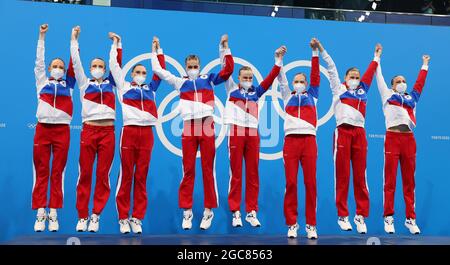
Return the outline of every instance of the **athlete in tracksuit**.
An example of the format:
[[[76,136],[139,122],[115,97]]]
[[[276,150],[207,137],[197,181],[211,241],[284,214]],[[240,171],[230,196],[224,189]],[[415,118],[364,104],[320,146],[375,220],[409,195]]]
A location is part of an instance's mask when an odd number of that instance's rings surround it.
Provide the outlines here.
[[[215,162],[215,140],[213,115],[214,109],[214,86],[224,82],[232,75],[234,64],[228,44],[228,36],[224,35],[221,40],[220,47],[220,57],[222,61],[222,70],[218,73],[199,74],[200,64],[199,58],[195,55],[191,55],[186,58],[186,68],[188,76],[184,77],[177,77],[166,70],[162,69],[156,57],[155,53],[152,54],[152,69],[161,79],[166,81],[178,91],[180,95],[179,109],[181,117],[184,122],[184,126],[182,136],[182,148],[183,178],[180,185],[179,192],[179,207],[184,209],[182,225],[183,229],[191,229],[193,216],[192,211],[192,206],[193,202],[192,198],[194,185],[196,156],[199,145],[200,147],[205,201],[204,205],[205,209],[201,224],[201,229],[209,229],[213,216],[212,208],[216,208],[218,204],[217,184],[216,183],[214,166]]]
[[[288,227],[288,237],[293,238],[297,237],[298,224],[297,223],[297,179],[299,163],[301,163],[304,179],[305,189],[306,225],[305,229],[309,239],[317,239],[316,224],[316,203],[317,199],[316,178],[317,146],[316,140],[317,122],[317,112],[316,108],[319,92],[320,79],[318,41],[312,38],[310,45],[313,50],[312,52],[310,82],[309,87],[304,73],[299,73],[294,76],[293,84],[294,90],[290,90],[287,78],[283,70],[281,72],[278,78],[280,84],[280,88],[285,107],[284,129],[285,133],[283,152],[283,160],[285,169],[286,185],[284,204],[284,213]]]
[[[381,96],[387,131],[384,146],[384,228],[387,233],[395,233],[394,222],[394,197],[396,185],[396,179],[398,164],[400,162],[404,198],[406,206],[406,216],[405,225],[412,234],[419,234],[420,230],[416,223],[415,204],[415,177],[416,155],[416,143],[412,130],[416,125],[416,116],[415,118],[416,107],[423,89],[428,71],[429,56],[423,55],[423,64],[413,88],[410,94],[406,92],[407,87],[405,78],[400,75],[394,77],[391,81],[391,89],[389,89],[383,78],[380,64],[378,67],[376,79],[379,91]]]
[[[92,232],[97,232],[99,228],[99,217],[106,204],[110,194],[110,182],[109,177],[114,155],[115,141],[114,125],[115,115],[115,95],[113,90],[115,83],[111,73],[107,78],[103,78],[106,68],[105,62],[101,59],[97,58],[92,60],[90,70],[92,76],[91,80],[85,75],[80,57],[78,39],[80,28],[76,27],[72,30],[71,51],[76,79],[80,90],[80,97],[82,105],[82,117],[83,127],[81,132],[79,166],[79,173],[77,185],[76,207],[78,211],[78,222],[75,230],[80,232],[88,230]],[[96,180],[94,196],[94,205],[88,228],[87,225],[89,214],[89,203],[91,190],[93,165],[97,156],[96,176]],[[121,63],[122,54],[121,47],[121,43],[117,44],[119,65]]]
[[[382,48],[377,44],[374,59],[369,65],[367,70],[360,80],[360,71],[356,68],[351,68],[347,70],[345,77],[345,82],[341,84],[335,64],[328,53],[327,53],[320,44],[319,48],[323,58],[327,64],[327,70],[330,77],[331,88],[333,95],[338,98],[334,103],[334,112],[337,124],[334,135],[334,143],[333,148],[335,168],[335,196],[338,213],[338,223],[341,229],[347,231],[353,230],[348,218],[349,212],[348,213],[347,203],[350,175],[350,161],[352,164],[354,194],[356,202],[356,215],[354,219],[358,233],[367,233],[367,228],[363,219],[369,216],[369,197],[366,176],[367,141],[364,126],[367,95],[381,55]]]
[[[158,118],[155,100],[156,91],[161,81],[155,73],[152,80],[149,84],[145,83],[147,72],[146,68],[140,64],[134,65],[131,75],[134,81],[130,82],[125,81],[125,77],[117,60],[117,50],[120,39],[113,36],[113,42],[110,53],[110,58],[109,67],[116,84],[118,99],[122,106],[123,126],[120,139],[120,148],[121,166],[116,191],[116,204],[119,217],[120,233],[130,233],[130,228],[135,233],[142,233],[142,220],[145,216],[147,205],[147,198],[146,183],[150,160],[154,141],[153,128]],[[158,54],[158,60],[165,70],[165,65],[164,56],[161,49],[156,49],[157,40],[154,40],[153,48],[153,52]],[[134,188],[133,211],[130,219],[129,217],[130,205],[130,195],[133,182],[134,182]]]
[[[65,66],[63,61],[59,58],[53,59],[48,68],[51,77],[47,78],[45,60],[45,36],[48,29],[48,24],[40,25],[40,32],[37,47],[37,56],[34,71],[35,73],[38,103],[36,115],[38,121],[35,131],[33,153],[33,174],[32,209],[37,211],[37,218],[34,227],[35,231],[40,232],[45,230],[45,222],[48,218],[49,224],[48,231],[56,231],[60,228],[57,218],[57,209],[62,208],[63,204],[64,188],[64,176],[70,140],[70,130],[69,125],[72,119],[73,108],[72,97],[72,93],[75,82],[74,74],[71,60],[64,81]],[[47,203],[48,183],[50,178],[50,199]],[[50,208],[50,212],[48,216],[45,208]],[[50,171],[50,156],[52,158]]]
[[[259,160],[260,140],[258,132],[258,101],[268,90],[279,73],[282,63],[282,58],[285,52],[285,47],[281,47],[276,51],[275,64],[267,77],[257,86],[253,86],[253,73],[251,68],[247,66],[243,66],[239,71],[239,84],[236,84],[231,76],[227,81],[225,85],[228,98],[225,107],[223,120],[225,125],[229,125],[229,136],[228,143],[230,163],[230,176],[228,200],[230,211],[232,211],[232,227],[241,227],[242,225],[240,210],[242,191],[242,169],[243,159],[245,159],[245,168],[246,174],[245,181],[245,207],[247,214],[245,220],[250,223],[253,227],[259,227],[260,223],[257,218],[259,186],[259,177],[258,168]]]

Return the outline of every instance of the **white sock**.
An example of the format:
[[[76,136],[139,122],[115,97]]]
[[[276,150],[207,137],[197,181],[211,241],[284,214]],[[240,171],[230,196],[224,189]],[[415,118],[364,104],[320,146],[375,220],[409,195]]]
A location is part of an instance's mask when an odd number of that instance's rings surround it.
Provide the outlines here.
[[[186,213],[190,213],[191,214],[192,213],[192,209],[185,209],[184,212]]]
[[[42,216],[46,214],[46,212],[45,208],[38,208],[37,212],[37,216]]]
[[[204,213],[204,215],[208,215],[213,211],[209,208],[205,208]]]
[[[52,216],[57,216],[57,209],[53,208],[50,208],[50,212],[49,215]]]

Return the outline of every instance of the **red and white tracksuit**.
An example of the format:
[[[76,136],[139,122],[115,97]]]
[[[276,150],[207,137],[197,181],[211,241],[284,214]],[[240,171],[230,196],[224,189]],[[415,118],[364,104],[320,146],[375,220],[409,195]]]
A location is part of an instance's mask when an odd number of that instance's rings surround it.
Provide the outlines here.
[[[268,91],[274,80],[278,75],[282,64],[281,60],[277,60],[268,76],[257,86],[253,86],[247,89],[242,88],[239,84],[235,84],[231,76],[225,84],[228,97],[225,108],[224,115],[224,124],[229,125],[229,136],[228,143],[230,163],[230,176],[228,198],[229,207],[232,212],[240,210],[242,191],[242,171],[243,159],[245,159],[245,183],[245,206],[246,212],[258,211],[259,177],[258,167],[259,163],[260,139],[258,132],[258,101],[263,94]]]
[[[345,217],[349,215],[347,204],[350,175],[350,160],[352,165],[354,193],[356,204],[356,214],[367,218],[369,214],[369,194],[366,177],[367,141],[364,127],[365,119],[365,112],[368,92],[379,61],[379,57],[375,57],[362,77],[359,86],[353,90],[349,89],[347,84],[340,82],[337,70],[333,61],[326,51],[321,54],[327,65],[327,70],[330,76],[331,88],[334,96],[339,98],[334,106],[334,110],[337,126],[334,135],[333,155],[335,164],[335,196],[338,216]]]
[[[152,81],[148,84],[139,85],[134,82],[126,82],[122,73],[122,69],[117,61],[117,45],[113,44],[111,48],[110,57],[110,70],[115,80],[119,101],[122,107],[123,125],[120,141],[120,150],[121,164],[116,191],[116,203],[119,219],[126,219],[129,217],[130,205],[130,197],[133,181],[134,183],[134,196],[132,217],[140,219],[144,219],[148,202],[146,185],[149,166],[154,140],[153,131],[153,127],[157,121],[157,110],[155,100],[155,93],[161,81],[157,75],[153,75]],[[165,68],[164,54],[158,54],[158,59],[161,65]]]
[[[214,110],[214,86],[223,83],[229,78],[233,71],[234,65],[230,50],[220,47],[220,55],[222,62],[222,70],[218,73],[213,73],[203,74],[194,79],[177,77],[162,68],[157,59],[154,53],[151,58],[152,64],[152,69],[161,79],[166,81],[180,93],[179,111],[181,116],[184,121],[184,126],[182,135],[183,171],[183,178],[180,185],[179,194],[179,208],[191,209],[193,202],[192,197],[194,185],[195,171],[195,161],[198,148],[200,148],[204,188],[205,208],[216,208],[218,205],[218,198],[214,167],[215,161],[215,140],[213,114]]]
[[[394,215],[394,197],[396,185],[396,179],[398,164],[400,162],[404,198],[406,207],[406,218],[416,218],[415,209],[415,177],[416,155],[416,143],[413,132],[396,132],[387,130],[386,134],[384,148],[384,216],[390,216]],[[400,125],[406,125],[412,130],[416,125],[415,109],[424,86],[428,70],[428,66],[423,64],[413,89],[410,94],[406,93],[401,94],[396,92],[392,89],[389,89],[384,80],[380,65],[377,69],[377,84],[382,100],[387,129]]]
[[[46,77],[45,50],[45,42],[39,39],[37,47],[37,56],[35,66],[35,73],[38,103],[36,116],[38,120],[34,137],[33,158],[33,179],[32,202],[32,209],[45,208],[62,208],[63,204],[64,186],[64,175],[69,147],[70,139],[70,129],[69,125],[72,119],[73,108],[72,97],[72,92],[75,82],[72,62],[71,60],[67,71],[66,80],[58,80]],[[47,203],[48,184],[50,178],[50,199]],[[50,171],[50,156],[52,158]]]
[[[114,126],[98,126],[85,123],[90,121],[111,119],[109,120],[115,120],[115,96],[114,91],[115,83],[111,74],[105,79],[101,83],[95,80],[89,80],[84,72],[79,53],[79,48],[78,41],[71,41],[71,52],[76,80],[80,89],[80,97],[82,104],[82,115],[83,127],[81,133],[79,167],[79,174],[77,184],[77,190],[76,205],[79,218],[87,218],[89,215],[89,203],[91,191],[93,164],[97,156],[96,178],[93,213],[99,215],[105,206],[110,194],[110,182],[109,177],[114,156],[115,140]],[[121,44],[118,48],[118,60],[121,65],[122,51]]]
[[[284,71],[280,71],[279,80],[281,93],[285,104],[285,117],[284,128],[285,134],[283,150],[283,158],[286,180],[286,186],[284,202],[284,213],[287,225],[291,226],[297,223],[298,212],[297,189],[297,180],[299,164],[301,164],[303,171],[305,190],[305,205],[306,223],[313,226],[316,226],[316,207],[317,199],[316,176],[317,150],[316,136],[317,126],[317,113],[316,106],[318,98],[320,81],[319,60],[317,51],[313,51],[311,63],[311,82],[309,88],[303,92],[295,91],[291,91]]]

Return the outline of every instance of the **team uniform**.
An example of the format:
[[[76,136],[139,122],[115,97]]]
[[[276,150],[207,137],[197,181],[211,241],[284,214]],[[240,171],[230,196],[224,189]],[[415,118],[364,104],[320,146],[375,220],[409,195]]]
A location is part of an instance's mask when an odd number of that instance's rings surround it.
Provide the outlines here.
[[[32,209],[34,210],[47,207],[53,209],[62,208],[63,204],[64,190],[64,176],[70,140],[70,129],[69,125],[72,119],[73,110],[72,93],[75,82],[74,73],[71,60],[66,75],[66,79],[56,79],[52,77],[48,78],[46,74],[45,55],[45,44],[44,40],[39,40],[37,47],[37,56],[34,70],[35,74],[36,82],[38,105],[36,115],[38,121],[35,131],[33,153],[33,178],[32,201]],[[47,201],[48,185],[50,178],[50,199]],[[41,222],[45,221],[46,213],[37,213],[42,215]],[[35,231],[43,231],[40,229],[35,227]],[[50,171],[50,156],[52,158]]]
[[[297,209],[298,205],[297,198],[297,179],[299,163],[301,164],[303,171],[305,190],[306,221],[307,229],[315,229],[316,223],[316,203],[317,199],[316,176],[317,148],[316,136],[317,126],[317,113],[316,106],[319,94],[320,76],[318,51],[313,51],[311,63],[311,72],[309,88],[303,92],[295,91],[291,91],[284,71],[281,71],[279,78],[280,88],[285,107],[284,130],[285,134],[283,150],[283,159],[285,170],[286,182],[286,186],[284,202],[284,213],[287,225],[296,229],[298,216]]]
[[[115,81],[119,101],[122,107],[123,125],[120,140],[120,148],[121,166],[116,191],[116,203],[119,219],[127,221],[130,209],[130,197],[132,185],[134,181],[134,199],[132,217],[130,220],[133,228],[133,222],[139,224],[145,215],[147,206],[147,198],[146,183],[150,160],[154,141],[153,128],[157,121],[158,116],[155,99],[156,92],[159,86],[161,81],[157,75],[153,75],[152,81],[148,84],[138,84],[134,82],[126,82],[120,66],[117,60],[117,45],[113,43],[110,53],[110,70]],[[157,56],[161,65],[165,70],[165,65],[164,56],[161,50]]]
[[[367,185],[366,174],[367,141],[364,127],[367,96],[375,72],[378,65],[379,57],[375,57],[362,77],[358,87],[353,90],[348,88],[347,82],[341,83],[335,64],[332,59],[326,51],[321,54],[327,65],[327,70],[330,76],[331,89],[333,94],[338,99],[334,104],[334,111],[337,124],[334,134],[334,142],[333,149],[335,168],[335,196],[339,219],[345,218],[347,223],[348,213],[347,203],[350,175],[350,160],[352,164],[354,192],[356,203],[356,214],[355,223],[359,223],[365,226],[363,219],[369,215],[369,193]],[[352,230],[350,226],[348,230]]]
[[[214,110],[214,86],[223,83],[229,78],[233,71],[234,65],[230,50],[221,47],[220,51],[223,67],[219,73],[212,73],[200,75],[194,79],[186,77],[177,77],[166,70],[162,69],[157,59],[155,54],[152,54],[152,69],[161,79],[166,81],[175,89],[179,92],[180,99],[178,107],[182,118],[184,122],[182,137],[182,153],[183,175],[179,190],[179,207],[185,209],[191,209],[193,204],[192,194],[194,186],[196,153],[200,146],[204,188],[205,208],[216,208],[218,204],[217,184],[216,183],[214,166],[215,162],[215,140],[213,114]]]
[[[416,125],[416,106],[422,93],[428,71],[428,66],[423,64],[411,93],[400,93],[388,88],[384,80],[380,65],[377,69],[377,84],[381,96],[385,118],[386,129],[400,125],[407,125],[411,131],[405,132],[386,131],[384,147],[384,215],[385,217],[394,215],[394,197],[396,185],[396,179],[398,164],[400,162],[403,190],[406,209],[406,219],[416,219],[415,206],[415,178],[416,156],[416,142],[412,131]]]
[[[83,127],[81,132],[79,166],[79,174],[77,184],[76,206],[79,219],[86,219],[89,215],[89,204],[92,180],[92,172],[95,158],[97,157],[96,176],[96,182],[95,186],[93,214],[99,216],[105,206],[110,194],[110,182],[109,177],[114,155],[115,139],[114,126],[99,126],[88,124],[86,122],[106,119],[115,120],[115,96],[114,91],[115,83],[111,74],[100,83],[96,80],[88,79],[84,72],[79,53],[79,48],[78,41],[71,41],[71,53],[75,75],[80,91],[80,98],[82,105],[82,117]],[[117,59],[121,65],[122,57],[122,49],[120,43],[116,51],[118,52]]]
[[[258,85],[245,89],[239,84],[235,84],[231,76],[225,84],[228,98],[226,103],[223,120],[225,125],[229,125],[229,134],[228,143],[230,163],[230,180],[228,197],[229,207],[232,212],[239,214],[242,192],[242,169],[243,159],[245,159],[246,182],[245,189],[245,207],[247,214],[247,221],[253,220],[252,225],[259,226],[259,221],[254,220],[258,207],[259,181],[258,165],[259,163],[260,138],[258,132],[258,101],[268,90],[279,73],[282,64],[281,59],[276,62],[268,76]],[[234,217],[240,219],[240,215]]]

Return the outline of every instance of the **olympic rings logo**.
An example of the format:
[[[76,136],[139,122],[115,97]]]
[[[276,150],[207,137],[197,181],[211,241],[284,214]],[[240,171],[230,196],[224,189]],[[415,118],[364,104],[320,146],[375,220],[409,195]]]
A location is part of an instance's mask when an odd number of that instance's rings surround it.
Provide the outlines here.
[[[165,134],[162,125],[167,122],[175,118],[178,114],[178,107],[169,113],[164,115],[164,111],[172,100],[178,97],[178,92],[174,90],[163,99],[158,108],[158,121],[155,126],[157,134],[164,147],[172,153],[178,156],[182,157],[182,150],[171,143]],[[259,112],[264,106],[266,96],[271,96],[273,106],[278,115],[284,120],[286,114],[280,104],[278,99],[282,99],[281,93],[278,89],[278,81],[276,78],[271,89],[268,91],[259,99],[258,106]],[[146,53],[137,56],[130,60],[124,67],[122,71],[125,77],[132,67],[132,66],[145,60],[150,60],[152,53]],[[249,62],[239,57],[233,57],[235,63],[251,67],[258,83],[263,82],[263,77],[257,68]],[[296,60],[282,67],[286,73],[291,70],[298,67],[311,67],[311,61],[307,60]],[[174,67],[180,76],[187,76],[186,72],[183,66],[173,58],[165,54],[165,58],[166,62]],[[326,114],[319,119],[317,125],[318,127],[326,123],[334,115],[334,105],[335,99],[334,97]],[[260,151],[260,158],[264,160],[276,160],[282,158],[282,150],[274,153],[265,153]],[[222,64],[218,58],[206,64],[199,75],[206,74],[215,67]],[[221,126],[220,131],[215,141],[216,147],[221,145],[226,136],[226,126]],[[224,112],[224,105],[216,95],[215,97],[215,105],[221,117]],[[330,82],[330,78],[325,67],[320,66],[320,71]],[[222,125],[222,118],[214,114],[214,122]],[[200,152],[197,150],[197,157],[200,157]]]

